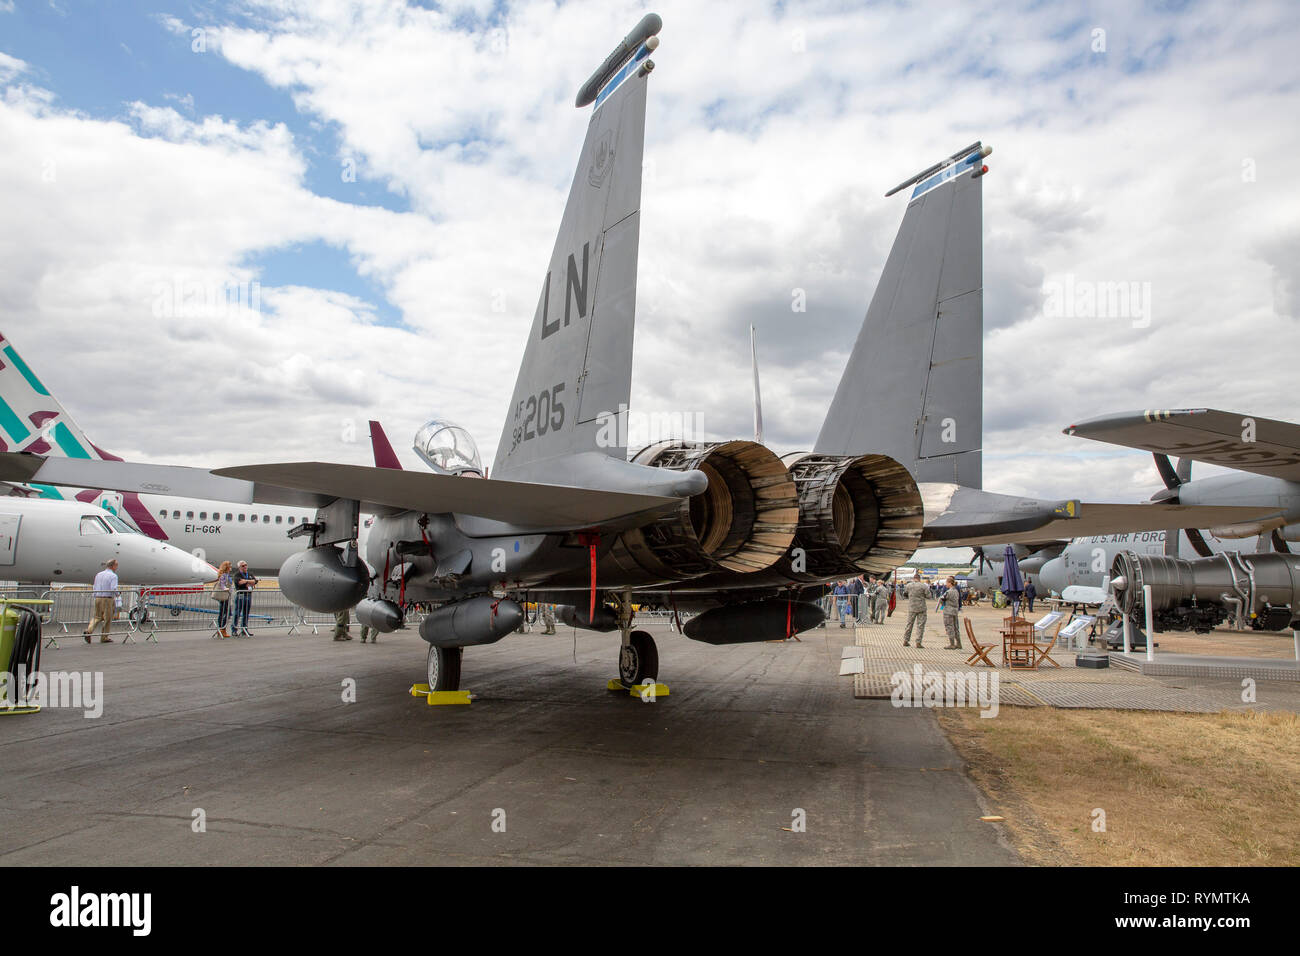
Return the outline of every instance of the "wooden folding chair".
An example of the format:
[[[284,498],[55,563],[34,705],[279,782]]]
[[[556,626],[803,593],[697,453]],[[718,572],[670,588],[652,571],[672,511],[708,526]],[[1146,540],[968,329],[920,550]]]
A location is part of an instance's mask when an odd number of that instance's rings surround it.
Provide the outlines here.
[[[973,652],[966,660],[966,665],[975,666],[980,662],[992,667],[996,667],[988,657],[988,653],[996,647],[994,643],[980,644],[976,639],[972,625],[969,618],[962,618],[968,639]]]
[[[1033,625],[1031,640],[1034,650],[1033,668],[1037,668],[1046,660],[1054,666],[1061,666],[1050,656],[1050,652],[1067,621],[1065,613],[1061,611],[1052,611],[1045,615]],[[1055,629],[1048,637],[1048,631],[1055,623]]]
[[[1034,669],[1036,660],[1036,653],[1031,622],[1022,618],[1008,619],[1009,625],[1002,631],[1003,641],[1002,665],[1014,669]]]

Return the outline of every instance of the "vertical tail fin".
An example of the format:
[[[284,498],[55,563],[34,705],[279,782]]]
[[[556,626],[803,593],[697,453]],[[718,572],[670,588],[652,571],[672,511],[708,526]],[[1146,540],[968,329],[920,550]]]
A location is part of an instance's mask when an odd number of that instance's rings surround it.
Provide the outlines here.
[[[402,470],[402,466],[382,426],[378,421],[369,420],[369,429],[372,445],[375,467]]]
[[[9,340],[0,333],[0,451],[24,451],[47,456],[120,461],[120,457],[106,452],[91,441],[62,405],[47,389]],[[121,494],[121,507],[134,525],[143,533],[158,540],[167,541],[167,535],[142,502],[138,493],[130,492]],[[95,489],[77,489],[30,483],[42,498],[73,499],[89,503],[96,502],[117,514],[117,507],[106,502],[102,491]]]
[[[978,489],[982,483],[982,198],[983,159],[991,150],[976,143],[897,186],[891,193],[916,185],[815,447],[816,453],[853,455],[869,453],[887,454],[907,466],[917,481],[950,482]]]
[[[13,344],[0,333],[0,451],[24,451],[47,456],[118,460],[113,456],[96,447],[86,436],[58,400],[52,395],[19,354]]]
[[[647,78],[654,65],[648,54],[657,47],[658,16],[648,15],[584,86],[578,100],[595,104],[550,262],[492,470],[497,477],[540,478],[555,459],[593,451],[626,460],[626,438],[609,425],[629,401],[635,307]]]

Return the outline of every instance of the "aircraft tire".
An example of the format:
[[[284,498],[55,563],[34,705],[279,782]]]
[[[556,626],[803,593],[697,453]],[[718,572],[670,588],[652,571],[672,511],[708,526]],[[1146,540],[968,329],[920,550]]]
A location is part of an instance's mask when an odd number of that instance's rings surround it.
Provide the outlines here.
[[[428,653],[426,669],[428,683],[430,691],[454,691],[459,689],[463,648],[439,648],[431,645]]]
[[[631,687],[646,681],[653,681],[657,679],[659,663],[656,644],[651,635],[644,631],[633,631],[630,636],[630,644],[620,648],[619,667],[619,678],[624,687]]]

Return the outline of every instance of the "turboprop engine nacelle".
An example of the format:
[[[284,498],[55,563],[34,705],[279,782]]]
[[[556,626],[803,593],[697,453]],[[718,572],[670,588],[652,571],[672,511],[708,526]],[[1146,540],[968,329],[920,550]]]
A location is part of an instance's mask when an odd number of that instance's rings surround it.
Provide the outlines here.
[[[452,648],[494,643],[517,629],[525,619],[522,607],[513,600],[482,596],[445,605],[429,613],[419,625],[419,635],[428,643],[441,648]]]
[[[364,627],[369,627],[381,633],[390,633],[402,627],[404,622],[403,610],[395,603],[387,599],[368,599],[360,602],[355,609],[357,621]]]
[[[757,642],[780,639],[816,627],[825,620],[825,614],[820,606],[800,601],[775,598],[718,607],[708,610],[686,622],[683,627],[683,634],[691,639],[715,645]]]
[[[1111,570],[1111,586],[1117,605],[1124,614],[1141,614],[1144,610],[1144,585],[1152,587],[1151,608],[1156,630],[1209,630],[1233,615],[1256,629],[1278,630],[1294,624],[1300,604],[1300,556],[1268,553],[1250,554],[1227,553],[1195,560],[1122,552],[1115,557]]]
[[[308,610],[319,613],[335,613],[356,606],[365,595],[369,585],[369,574],[363,562],[357,557],[351,565],[345,563],[343,552],[333,545],[320,545],[287,557],[280,570],[278,581],[282,591],[291,602]]]

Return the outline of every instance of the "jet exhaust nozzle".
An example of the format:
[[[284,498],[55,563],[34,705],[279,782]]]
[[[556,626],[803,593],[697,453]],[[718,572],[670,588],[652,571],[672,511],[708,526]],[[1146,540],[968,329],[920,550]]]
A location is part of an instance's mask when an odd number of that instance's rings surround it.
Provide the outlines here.
[[[278,580],[281,590],[291,602],[310,611],[321,613],[335,613],[356,606],[365,595],[369,585],[369,575],[364,563],[358,560],[351,566],[344,563],[343,553],[334,545],[321,545],[292,555],[282,564]]]
[[[773,598],[713,608],[702,613],[683,624],[683,633],[688,638],[714,645],[736,644],[777,640],[814,628],[825,620],[825,614],[819,605],[789,599]]]
[[[429,613],[419,625],[419,634],[426,642],[441,648],[453,648],[494,643],[518,629],[524,619],[523,609],[518,603],[510,599],[481,596],[445,605]]]
[[[783,459],[798,489],[799,524],[795,544],[802,552],[802,560],[796,563],[794,554],[786,556],[777,568],[792,581],[810,581],[868,573],[885,574],[907,562],[920,545],[925,513],[918,485],[904,465],[885,455],[841,456],[794,453]]]
[[[355,612],[358,623],[381,633],[389,633],[401,628],[404,623],[404,615],[402,610],[395,602],[385,599],[373,599],[367,598],[356,606]]]
[[[626,572],[638,567],[654,580],[683,580],[719,570],[750,572],[769,568],[781,558],[794,539],[798,521],[797,489],[785,467],[771,450],[752,440],[708,443],[660,442],[643,449],[634,456],[632,462],[686,473],[699,472],[708,479],[704,490],[683,502],[675,511],[624,535],[611,556],[611,561]]]

